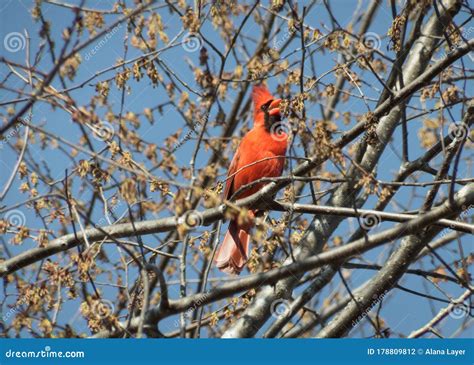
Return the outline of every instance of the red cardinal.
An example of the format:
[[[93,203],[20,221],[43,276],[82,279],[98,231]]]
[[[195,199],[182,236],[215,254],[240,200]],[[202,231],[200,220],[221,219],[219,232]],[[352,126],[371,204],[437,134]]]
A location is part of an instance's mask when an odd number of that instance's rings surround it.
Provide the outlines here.
[[[223,199],[230,199],[235,192],[245,185],[265,177],[276,177],[281,176],[284,167],[288,136],[284,131],[284,127],[281,123],[280,104],[282,99],[275,99],[264,85],[258,85],[253,87],[252,96],[254,107],[254,126],[243,138],[230,165]],[[236,220],[231,220],[223,242],[216,254],[215,261],[218,268],[223,271],[232,274],[239,274],[243,268],[248,258],[249,246],[249,234],[252,224],[239,225]],[[251,195],[260,190],[266,183],[260,183],[240,193],[235,199],[241,199]],[[250,211],[250,220],[253,221],[255,211]]]

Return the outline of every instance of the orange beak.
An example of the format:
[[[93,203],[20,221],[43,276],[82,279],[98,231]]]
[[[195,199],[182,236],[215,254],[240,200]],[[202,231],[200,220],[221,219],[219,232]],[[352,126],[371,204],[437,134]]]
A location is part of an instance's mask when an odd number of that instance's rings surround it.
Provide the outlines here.
[[[280,114],[280,110],[279,107],[282,100],[283,99],[276,99],[272,101],[268,109],[269,115],[272,116],[278,115]]]

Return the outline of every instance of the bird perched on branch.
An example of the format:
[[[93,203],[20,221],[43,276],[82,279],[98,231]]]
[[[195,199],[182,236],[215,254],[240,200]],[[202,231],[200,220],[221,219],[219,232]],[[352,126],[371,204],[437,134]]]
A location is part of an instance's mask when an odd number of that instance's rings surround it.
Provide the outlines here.
[[[242,139],[229,168],[224,194],[224,199],[242,199],[259,191],[266,183],[258,183],[238,193],[238,196],[233,197],[234,193],[244,186],[262,178],[280,177],[284,167],[288,140],[287,125],[283,123],[280,108],[281,99],[274,98],[270,93],[265,85],[255,85],[252,91],[252,96],[254,108],[254,126]],[[244,223],[236,218],[231,220],[224,239],[216,254],[215,261],[217,267],[223,272],[239,275],[248,260],[250,231],[254,224],[255,211],[250,210],[247,218]]]

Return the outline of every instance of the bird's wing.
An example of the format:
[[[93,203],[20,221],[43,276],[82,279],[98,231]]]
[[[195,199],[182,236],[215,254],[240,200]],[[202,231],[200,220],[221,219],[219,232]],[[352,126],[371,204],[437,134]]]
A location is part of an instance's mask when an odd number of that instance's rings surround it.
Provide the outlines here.
[[[227,177],[231,177],[227,179],[225,188],[224,193],[224,199],[229,199],[232,195],[234,192],[234,184],[235,174],[238,169],[238,166],[240,158],[240,148],[239,148],[233,158],[229,167],[228,173]]]

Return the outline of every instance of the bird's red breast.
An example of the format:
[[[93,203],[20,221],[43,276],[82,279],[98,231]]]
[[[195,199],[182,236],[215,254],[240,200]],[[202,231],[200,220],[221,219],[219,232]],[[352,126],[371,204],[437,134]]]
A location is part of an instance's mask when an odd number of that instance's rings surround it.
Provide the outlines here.
[[[281,121],[279,105],[282,99],[277,99],[272,96],[264,85],[258,85],[253,88],[252,96],[254,104],[254,126],[243,138],[236,152],[229,168],[228,175],[224,197],[228,199],[243,186],[262,178],[267,177],[276,177],[281,175],[284,167],[287,144],[287,135],[279,129],[277,124]],[[240,194],[237,198],[242,198],[251,195],[262,188],[264,182],[247,190]],[[265,118],[274,118],[273,124],[266,123]],[[266,105],[266,110],[261,109]]]

